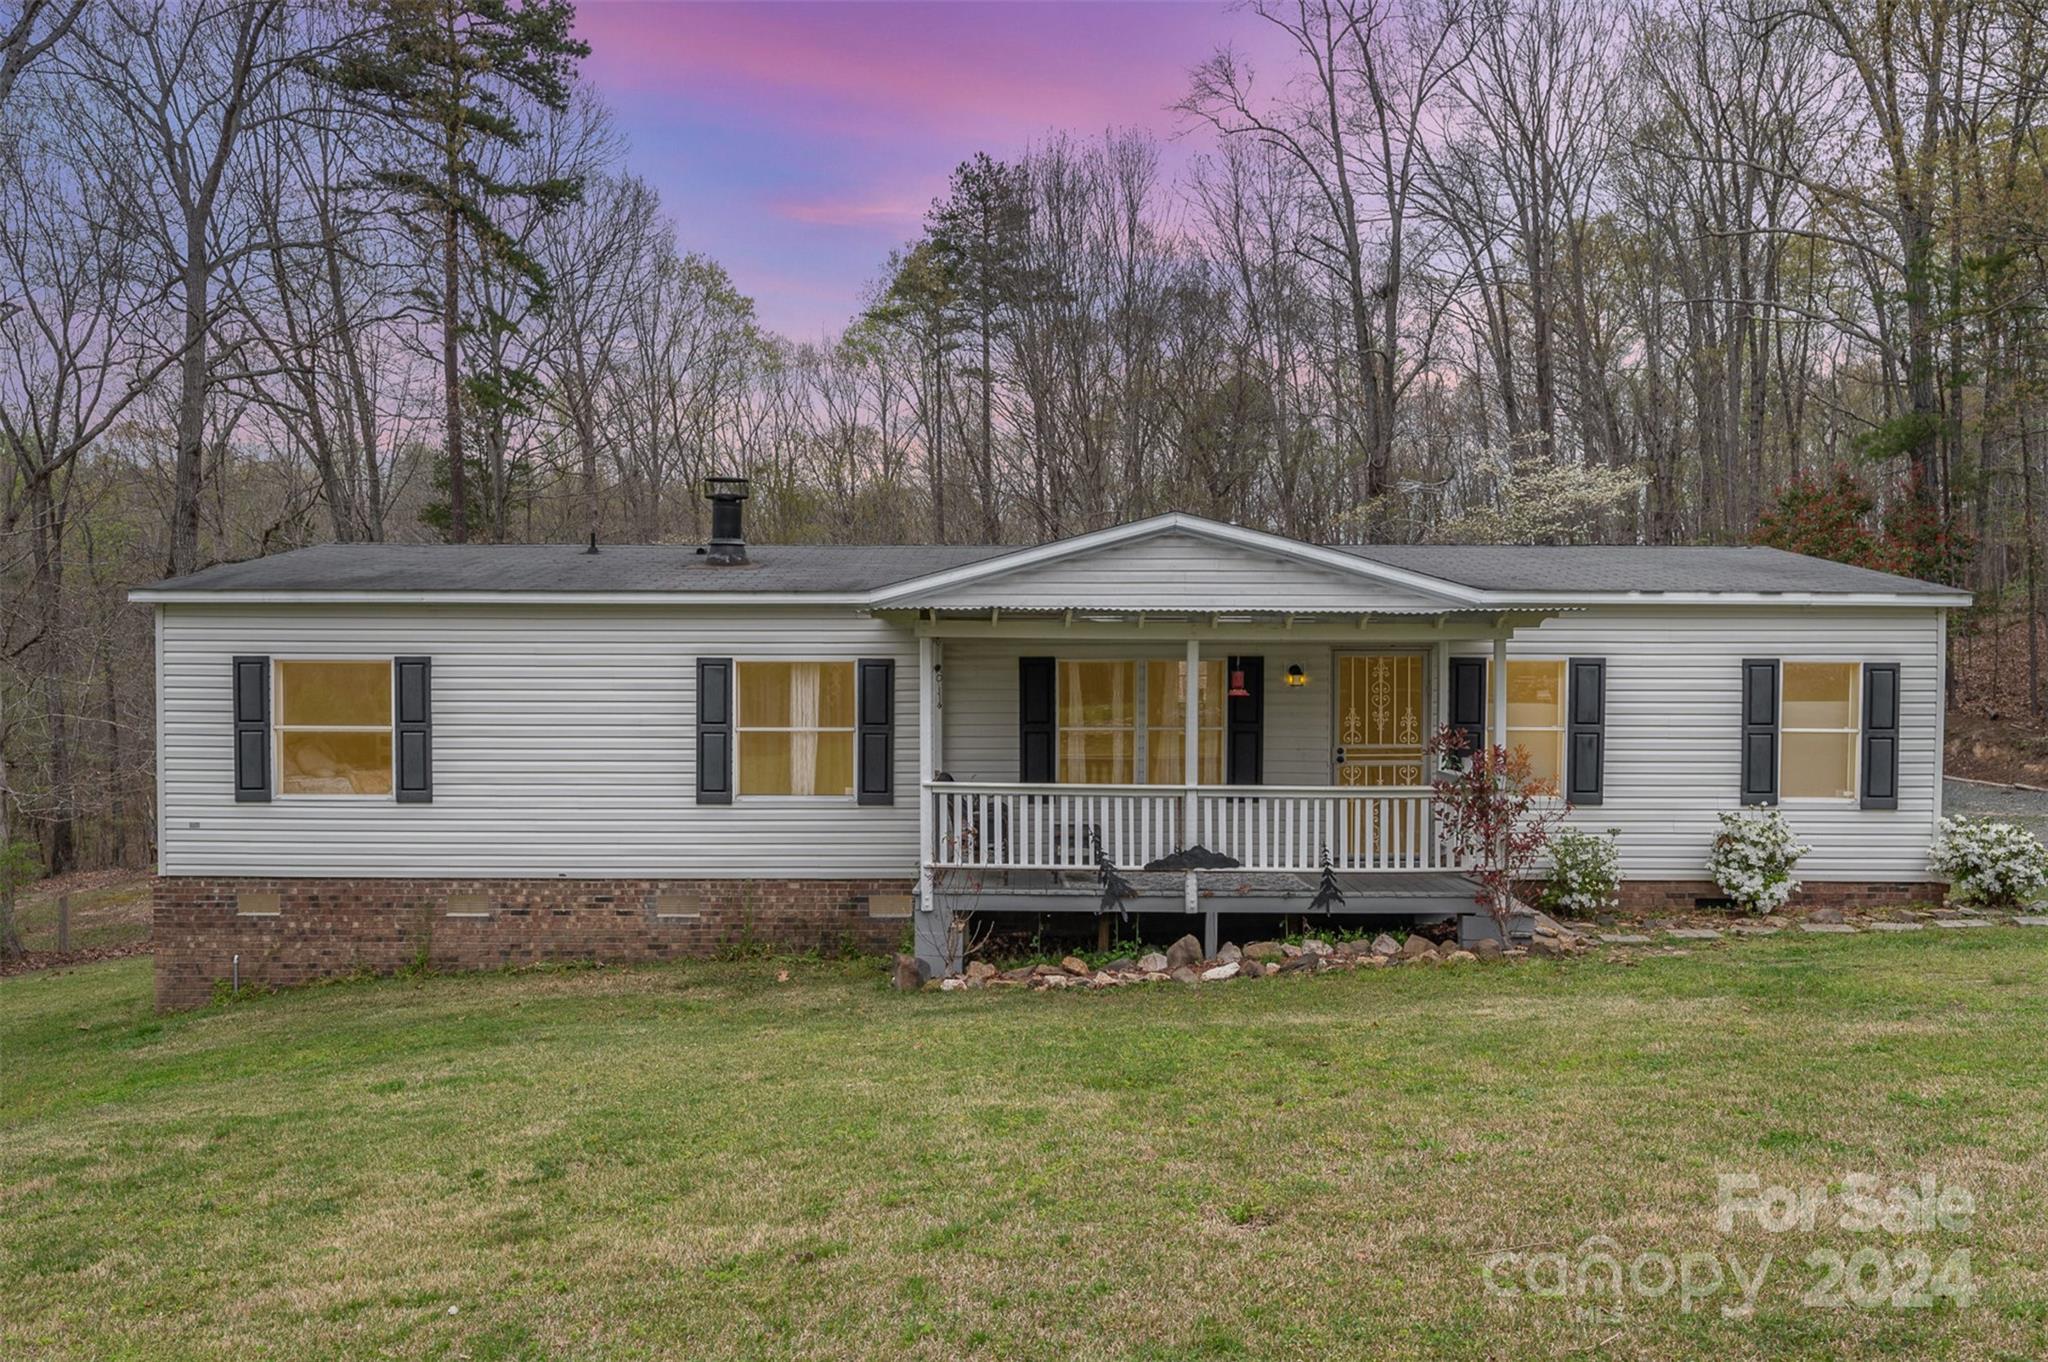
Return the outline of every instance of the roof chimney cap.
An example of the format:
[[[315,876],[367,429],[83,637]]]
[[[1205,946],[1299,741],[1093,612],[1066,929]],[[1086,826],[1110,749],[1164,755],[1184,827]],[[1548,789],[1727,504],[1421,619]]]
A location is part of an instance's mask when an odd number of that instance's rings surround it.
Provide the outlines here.
[[[749,480],[743,477],[706,477],[705,494],[712,504],[711,529],[707,558],[711,565],[740,565],[748,562],[743,523],[743,504],[749,495]]]

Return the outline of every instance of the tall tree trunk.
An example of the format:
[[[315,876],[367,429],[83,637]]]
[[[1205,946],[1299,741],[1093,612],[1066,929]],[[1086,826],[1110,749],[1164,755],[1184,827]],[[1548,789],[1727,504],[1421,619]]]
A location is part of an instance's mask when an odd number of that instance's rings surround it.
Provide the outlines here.
[[[203,456],[208,354],[207,335],[210,328],[208,246],[202,223],[187,235],[183,281],[183,350],[179,366],[179,389],[169,572],[175,576],[195,571],[199,565],[199,516],[203,485]]]

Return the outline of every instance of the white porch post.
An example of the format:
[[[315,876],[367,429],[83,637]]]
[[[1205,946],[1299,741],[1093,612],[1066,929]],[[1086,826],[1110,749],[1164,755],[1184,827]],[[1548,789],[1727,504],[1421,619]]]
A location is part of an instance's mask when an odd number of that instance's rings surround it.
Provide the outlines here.
[[[1184,804],[1182,845],[1189,848],[1197,842],[1200,718],[1199,707],[1200,642],[1192,637],[1186,642],[1186,660],[1184,672]],[[1192,912],[1197,901],[1196,877],[1191,868],[1185,873],[1184,898],[1187,909]],[[1209,948],[1213,953],[1214,943]]]
[[[1449,720],[1449,671],[1450,651],[1448,641],[1440,638],[1432,645],[1433,701],[1427,736],[1432,740]],[[1431,782],[1426,768],[1424,784]]]
[[[1199,697],[1200,643],[1191,638],[1186,645],[1186,665],[1184,681],[1184,783],[1189,787],[1190,793],[1199,780],[1199,749],[1200,717],[1198,709]]]
[[[937,854],[934,797],[930,784],[937,768],[938,721],[935,704],[935,642],[929,635],[921,634],[918,641],[919,738],[916,777],[916,796],[919,801],[919,850],[918,855],[919,909],[928,912],[934,910],[932,866]]]
[[[1488,727],[1487,744],[1505,746],[1507,742],[1508,712],[1507,688],[1508,636],[1504,633],[1496,635],[1493,641],[1491,715]]]

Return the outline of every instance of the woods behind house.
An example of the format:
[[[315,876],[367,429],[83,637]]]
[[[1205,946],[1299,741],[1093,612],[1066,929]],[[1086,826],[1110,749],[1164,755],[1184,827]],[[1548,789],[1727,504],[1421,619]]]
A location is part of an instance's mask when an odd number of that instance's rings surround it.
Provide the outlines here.
[[[2025,620],[2024,705],[2038,710],[2048,165],[2039,128],[2048,43],[2039,9],[2013,0],[1606,0],[1263,0],[1232,22],[1270,25],[1291,59],[1257,70],[1226,46],[1190,74],[1177,122],[1193,159],[1139,132],[1063,133],[969,158],[836,335],[776,336],[719,264],[689,250],[576,66],[584,50],[558,0],[0,0],[0,630],[0,810],[46,869],[147,860],[152,820],[150,622],[123,592],[167,573],[328,540],[689,541],[704,535],[701,476],[750,473],[754,537],[780,541],[1033,541],[1176,508],[1324,540],[1775,542],[1970,585],[1985,616]]]

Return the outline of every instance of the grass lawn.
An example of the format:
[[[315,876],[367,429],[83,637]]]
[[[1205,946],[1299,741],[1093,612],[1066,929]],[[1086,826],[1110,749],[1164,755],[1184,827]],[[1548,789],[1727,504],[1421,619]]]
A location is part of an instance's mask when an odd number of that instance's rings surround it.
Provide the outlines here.
[[[2041,1358],[2048,1333],[2048,931],[1771,939],[1675,956],[1060,993],[892,994],[874,964],[749,963],[345,983],[162,1020],[151,1015],[146,958],[0,981],[0,1357],[1184,1357]],[[1723,1318],[1735,1287],[1684,1311],[1676,1290],[1587,1316],[1572,1298],[1489,1296],[1481,1272],[1489,1252],[1578,1252],[1596,1234],[1619,1254],[1731,1254],[1750,1276],[1772,1254],[1752,1316]],[[1715,1232],[1717,1172],[1805,1187],[1859,1172],[1963,1187],[1977,1202],[1968,1225],[1918,1234],[1851,1233],[1827,1210],[1812,1230]],[[1808,1254],[1970,1254],[1976,1300],[1926,1309],[1802,1303],[1824,1274]]]
[[[21,892],[16,911],[16,927],[26,951],[55,951],[59,945],[58,906],[60,894],[69,900],[71,949],[78,950],[133,945],[149,938],[151,899],[150,877],[146,871],[107,871],[68,876],[64,881],[33,884]]]

